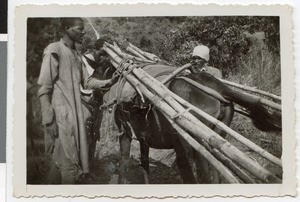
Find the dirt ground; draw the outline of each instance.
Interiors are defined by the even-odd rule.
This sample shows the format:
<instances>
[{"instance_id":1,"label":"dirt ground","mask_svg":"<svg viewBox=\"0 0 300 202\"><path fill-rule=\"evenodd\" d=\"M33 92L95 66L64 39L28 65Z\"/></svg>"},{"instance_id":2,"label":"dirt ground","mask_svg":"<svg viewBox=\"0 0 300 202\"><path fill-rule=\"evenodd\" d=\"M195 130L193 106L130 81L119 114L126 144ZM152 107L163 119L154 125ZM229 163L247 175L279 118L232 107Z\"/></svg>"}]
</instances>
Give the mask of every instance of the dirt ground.
<instances>
[{"instance_id":1,"label":"dirt ground","mask_svg":"<svg viewBox=\"0 0 300 202\"><path fill-rule=\"evenodd\" d=\"M169 150L162 151L156 150L151 150L150 161L150 184L178 184L183 183L178 172L175 160L175 154ZM249 119L237 114L232 122L231 127L236 131L268 151L272 154L280 158L282 151L281 145L282 141L281 133L270 133L262 132L253 127ZM35 139L35 151L32 151L29 142L27 154L28 158L27 169L28 173L27 180L28 184L45 184L47 172L49 168L49 158L45 157L44 152L43 139ZM119 157L117 153L94 160L92 168L92 173L93 179L84 183L93 184L118 184L118 177ZM126 177L129 184L144 184L144 179L142 169L140 165L138 143L133 141L130 164ZM251 151L246 147L227 135L226 139L239 149L247 154L261 165L276 175L280 177L282 176L282 172L281 168L268 161ZM257 179L256 182L260 183Z\"/></svg>"},{"instance_id":2,"label":"dirt ground","mask_svg":"<svg viewBox=\"0 0 300 202\"><path fill-rule=\"evenodd\" d=\"M27 179L28 184L47 184L46 176L49 169L49 158L46 158L43 153L43 145L41 140L35 140L35 152L32 151L28 144L28 150ZM85 181L84 183L93 184L118 184L119 155L110 155L99 160L95 159L91 168L92 178L94 178L89 181ZM174 163L170 166L164 164L154 159L150 159L150 172L149 179L151 184L178 184L182 183L180 176ZM128 184L143 184L145 183L142 170L139 159L137 159L138 151L136 150L135 154L131 155L129 168L126 177ZM173 162L175 160L169 160Z\"/></svg>"}]
</instances>

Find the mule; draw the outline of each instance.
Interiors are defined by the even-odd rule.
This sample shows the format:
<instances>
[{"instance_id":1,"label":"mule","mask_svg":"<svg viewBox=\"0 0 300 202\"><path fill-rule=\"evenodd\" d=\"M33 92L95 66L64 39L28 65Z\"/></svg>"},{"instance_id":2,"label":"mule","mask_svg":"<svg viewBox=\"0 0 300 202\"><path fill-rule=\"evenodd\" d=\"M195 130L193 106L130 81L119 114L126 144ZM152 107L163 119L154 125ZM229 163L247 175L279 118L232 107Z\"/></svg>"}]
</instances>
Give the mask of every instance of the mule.
<instances>
[{"instance_id":1,"label":"mule","mask_svg":"<svg viewBox=\"0 0 300 202\"><path fill-rule=\"evenodd\" d=\"M154 106L148 103L148 105L142 104L138 96L133 101L120 103L117 107L115 112L116 122L117 126L125 132L120 138L120 143L121 159L119 177L119 183L126 183L126 173L129 163L130 148L132 137L132 129L140 143L141 155L141 165L143 170L146 183L149 183L149 148L164 149L174 149L176 153L178 169L182 179L183 183L188 183L190 184L198 182L194 174L191 166L187 157L185 143L168 121ZM170 82L169 89L176 94L195 106L199 108L220 121L229 126L232 120L234 113L233 103L236 103L244 107L248 110L254 125L259 129L265 131L281 131L281 114L275 112L271 114L260 102L245 94L229 88L216 78L205 72L200 73L188 75L187 77L199 83L215 90L231 103L225 103L191 85L184 80L179 78L175 78ZM220 135L224 137L226 134L196 114L193 114L201 121Z\"/></svg>"}]
</instances>

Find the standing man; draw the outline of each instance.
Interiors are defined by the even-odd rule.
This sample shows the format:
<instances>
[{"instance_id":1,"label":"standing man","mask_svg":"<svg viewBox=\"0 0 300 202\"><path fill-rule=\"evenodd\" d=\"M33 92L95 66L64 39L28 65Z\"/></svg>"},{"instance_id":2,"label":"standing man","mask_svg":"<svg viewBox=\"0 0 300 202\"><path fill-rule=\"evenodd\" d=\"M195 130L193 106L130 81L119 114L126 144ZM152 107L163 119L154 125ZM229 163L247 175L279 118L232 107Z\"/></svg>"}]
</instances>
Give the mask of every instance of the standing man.
<instances>
[{"instance_id":1,"label":"standing man","mask_svg":"<svg viewBox=\"0 0 300 202\"><path fill-rule=\"evenodd\" d=\"M209 49L208 47L203 45L199 45L194 48L192 55L192 59L191 63L192 65L190 69L192 73L199 73L200 71L204 71L212 75L217 78L222 78L222 74L220 70L214 67L208 66L209 56Z\"/></svg>"},{"instance_id":2,"label":"standing man","mask_svg":"<svg viewBox=\"0 0 300 202\"><path fill-rule=\"evenodd\" d=\"M80 95L80 86L82 85L84 88L97 89L110 86L116 81L116 78L105 80L99 80L89 76L87 70L83 66L79 53L75 50L75 43L82 43L84 32L84 21L80 18L62 18L61 21L63 36L59 42L49 44L44 51L42 64L38 83L40 87L38 94L40 100L42 112L42 123L45 129L45 136L54 138L52 163L48 178L50 184L74 184L84 175L89 173L88 147L85 124L84 110Z\"/></svg>"}]
</instances>

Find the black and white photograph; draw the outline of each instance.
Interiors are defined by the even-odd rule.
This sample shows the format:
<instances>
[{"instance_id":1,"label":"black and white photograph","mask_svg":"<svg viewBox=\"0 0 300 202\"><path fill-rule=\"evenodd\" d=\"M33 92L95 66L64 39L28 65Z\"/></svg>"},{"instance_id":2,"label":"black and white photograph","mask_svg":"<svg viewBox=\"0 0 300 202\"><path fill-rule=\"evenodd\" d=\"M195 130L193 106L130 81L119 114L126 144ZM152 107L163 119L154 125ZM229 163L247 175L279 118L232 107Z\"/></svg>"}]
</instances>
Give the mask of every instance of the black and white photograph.
<instances>
[{"instance_id":1,"label":"black and white photograph","mask_svg":"<svg viewBox=\"0 0 300 202\"><path fill-rule=\"evenodd\" d=\"M228 186L240 184L283 185L285 176L283 160L284 143L284 132L283 103L288 104L283 97L283 71L289 71L288 66L283 68L282 17L278 15L235 15L212 15L112 16L88 16L75 13L71 16L26 17L25 33L22 37L25 42L26 70L26 97L26 115L23 147L25 182L26 186L53 185L95 186L100 185L150 185L148 186L179 184L211 184ZM290 160L295 161L292 155Z\"/></svg>"}]
</instances>

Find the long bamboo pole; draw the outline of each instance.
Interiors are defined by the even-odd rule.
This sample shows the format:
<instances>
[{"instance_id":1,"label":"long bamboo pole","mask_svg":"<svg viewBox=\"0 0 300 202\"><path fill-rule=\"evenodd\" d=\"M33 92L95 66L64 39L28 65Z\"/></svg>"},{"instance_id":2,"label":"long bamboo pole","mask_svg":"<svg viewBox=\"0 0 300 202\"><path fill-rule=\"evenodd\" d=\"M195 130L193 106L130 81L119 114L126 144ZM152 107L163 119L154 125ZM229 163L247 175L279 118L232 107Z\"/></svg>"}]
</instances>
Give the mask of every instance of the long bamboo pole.
<instances>
[{"instance_id":1,"label":"long bamboo pole","mask_svg":"<svg viewBox=\"0 0 300 202\"><path fill-rule=\"evenodd\" d=\"M211 116L202 110L196 107L185 100L171 91L169 91L170 95L178 102L182 105L192 110L208 121L212 123L218 128L222 130L252 150L259 154L263 157L280 166L282 166L282 161L278 158L271 154L254 143L246 138L235 131L233 130L225 124L217 119ZM153 78L149 77L153 83L157 83L157 85L159 85L157 80ZM170 90L167 87L161 84L161 86L159 86L165 90ZM148 74L145 72L143 72L143 74Z\"/></svg>"},{"instance_id":2,"label":"long bamboo pole","mask_svg":"<svg viewBox=\"0 0 300 202\"><path fill-rule=\"evenodd\" d=\"M215 155L217 159L223 163L226 166L233 172L244 182L250 184L255 184L255 181L247 174L241 169L233 162L232 161L217 150L215 149L212 150L213 155Z\"/></svg>"},{"instance_id":3,"label":"long bamboo pole","mask_svg":"<svg viewBox=\"0 0 300 202\"><path fill-rule=\"evenodd\" d=\"M216 98L222 101L222 100L226 100L224 101L229 102L225 99L224 99L222 95L220 95L216 90L215 92L210 88L204 86L188 78L184 77L177 77L181 79L182 79L198 88L201 90L205 91L205 92L209 93ZM266 106L270 107L277 110L281 111L281 105L278 104L268 100L260 97L258 96L243 92L249 96L253 97L255 99L259 102Z\"/></svg>"},{"instance_id":4,"label":"long bamboo pole","mask_svg":"<svg viewBox=\"0 0 300 202\"><path fill-rule=\"evenodd\" d=\"M114 52L118 54L117 55L121 57L122 58L127 58L135 60L139 62L150 63L154 63L154 62L150 60L146 60L132 55L122 52L120 48L116 46L114 46L108 43L105 43L106 46L112 49L114 49Z\"/></svg>"},{"instance_id":5,"label":"long bamboo pole","mask_svg":"<svg viewBox=\"0 0 300 202\"><path fill-rule=\"evenodd\" d=\"M246 86L229 81L222 79L218 79L220 80L224 83L231 86L239 88L243 90L252 92L256 93L272 98L276 100L281 101L281 97L277 95L272 94L268 92L257 89L252 87Z\"/></svg>"},{"instance_id":6,"label":"long bamboo pole","mask_svg":"<svg viewBox=\"0 0 300 202\"><path fill-rule=\"evenodd\" d=\"M209 152L208 152L206 148L199 143L194 139L185 131L169 117L164 112L163 114L170 123L175 130L180 134L183 139L197 151L207 159L223 176L229 183L239 183L239 180L217 159Z\"/></svg>"},{"instance_id":7,"label":"long bamboo pole","mask_svg":"<svg viewBox=\"0 0 300 202\"><path fill-rule=\"evenodd\" d=\"M159 57L154 54L146 52L142 50L130 43L128 43L129 47L130 47L145 57L150 60L156 61L160 61L161 59Z\"/></svg>"},{"instance_id":8,"label":"long bamboo pole","mask_svg":"<svg viewBox=\"0 0 300 202\"><path fill-rule=\"evenodd\" d=\"M147 60L147 58L142 55L132 48L128 46L126 49L128 51L135 55L135 56L145 60Z\"/></svg>"},{"instance_id":9,"label":"long bamboo pole","mask_svg":"<svg viewBox=\"0 0 300 202\"><path fill-rule=\"evenodd\" d=\"M209 128L201 122L188 112L184 113L185 109L178 103L167 93L163 91L158 87L151 82L150 83L150 89L154 87L159 96L154 96L145 86L140 83L141 80L145 84L149 84L149 80L144 76L140 77L140 81L130 74L123 74L132 85L137 85L145 96L161 111L168 114L169 117L176 117L175 120L177 124L182 127L191 132L200 141L204 140L208 142L211 146L221 151L227 156L247 170L260 179L265 182L281 183L281 180L271 173L263 168L256 162L240 151ZM115 53L111 50L106 47L104 47L108 54L112 55L112 58L119 64L122 60L121 58L115 57ZM139 76L139 70L134 68L132 71L138 78ZM179 119L177 116L178 112L182 114ZM162 98L169 103L161 101ZM176 111L173 109L175 107Z\"/></svg>"},{"instance_id":10,"label":"long bamboo pole","mask_svg":"<svg viewBox=\"0 0 300 202\"><path fill-rule=\"evenodd\" d=\"M174 71L163 81L161 82L164 84L166 84L167 83L177 75L183 71L189 68L190 66L191 68L191 64L189 63L187 64L186 64L178 68Z\"/></svg>"},{"instance_id":11,"label":"long bamboo pole","mask_svg":"<svg viewBox=\"0 0 300 202\"><path fill-rule=\"evenodd\" d=\"M205 86L193 80L186 77L177 77L177 79L181 79L196 87L197 88L198 88L204 92L208 94L225 103L231 103L223 97L220 93L216 91L211 88Z\"/></svg>"},{"instance_id":12,"label":"long bamboo pole","mask_svg":"<svg viewBox=\"0 0 300 202\"><path fill-rule=\"evenodd\" d=\"M246 93L249 95L253 97L263 104L264 105L270 107L279 111L282 111L281 106L281 105L271 101L264 98L262 98L258 96L253 95Z\"/></svg>"},{"instance_id":13,"label":"long bamboo pole","mask_svg":"<svg viewBox=\"0 0 300 202\"><path fill-rule=\"evenodd\" d=\"M99 33L95 28L92 23L91 19L90 18L86 18L88 21L94 32L96 36L97 41L100 37L100 34Z\"/></svg>"},{"instance_id":14,"label":"long bamboo pole","mask_svg":"<svg viewBox=\"0 0 300 202\"><path fill-rule=\"evenodd\" d=\"M216 149L215 148L211 148L206 142L202 141L202 145L209 151L220 161L232 171L240 178L243 182L251 184L254 184L255 182L252 178L241 169L233 162L228 158L221 153Z\"/></svg>"}]
</instances>

